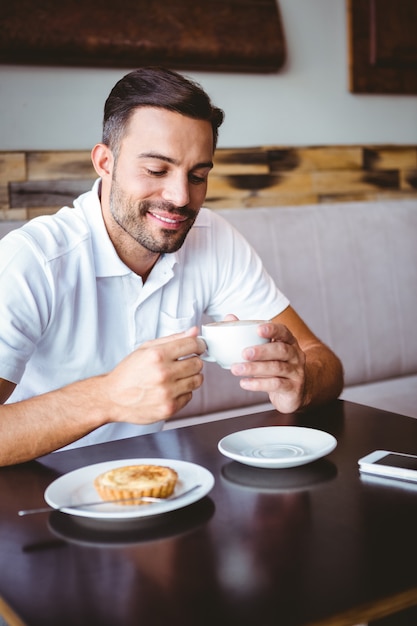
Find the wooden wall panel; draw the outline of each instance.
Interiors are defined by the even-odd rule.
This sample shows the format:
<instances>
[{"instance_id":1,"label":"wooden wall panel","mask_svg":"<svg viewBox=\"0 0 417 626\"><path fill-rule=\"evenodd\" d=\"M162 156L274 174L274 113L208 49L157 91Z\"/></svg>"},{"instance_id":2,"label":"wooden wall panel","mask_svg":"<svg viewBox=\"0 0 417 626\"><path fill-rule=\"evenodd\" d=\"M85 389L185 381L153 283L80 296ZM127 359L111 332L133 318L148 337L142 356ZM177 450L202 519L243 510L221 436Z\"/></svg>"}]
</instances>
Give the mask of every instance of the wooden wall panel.
<instances>
[{"instance_id":1,"label":"wooden wall panel","mask_svg":"<svg viewBox=\"0 0 417 626\"><path fill-rule=\"evenodd\" d=\"M23 181L27 179L26 166L26 154L22 152L8 153L0 153L0 185L5 185L10 181Z\"/></svg>"},{"instance_id":2,"label":"wooden wall panel","mask_svg":"<svg viewBox=\"0 0 417 626\"><path fill-rule=\"evenodd\" d=\"M89 151L61 151L59 152L27 152L27 158L28 180L44 180L91 179L95 177L94 169L91 160Z\"/></svg>"},{"instance_id":3,"label":"wooden wall panel","mask_svg":"<svg viewBox=\"0 0 417 626\"><path fill-rule=\"evenodd\" d=\"M205 205L214 209L225 208L298 205L337 201L374 200L417 197L417 146L366 146L295 147L265 146L250 148L218 149L215 156L215 166L210 177ZM71 205L74 198L90 188L95 178L89 151L64 151L50 152L29 151L25 152L0 152L0 220L32 218L37 215L53 213L63 205Z\"/></svg>"}]
</instances>

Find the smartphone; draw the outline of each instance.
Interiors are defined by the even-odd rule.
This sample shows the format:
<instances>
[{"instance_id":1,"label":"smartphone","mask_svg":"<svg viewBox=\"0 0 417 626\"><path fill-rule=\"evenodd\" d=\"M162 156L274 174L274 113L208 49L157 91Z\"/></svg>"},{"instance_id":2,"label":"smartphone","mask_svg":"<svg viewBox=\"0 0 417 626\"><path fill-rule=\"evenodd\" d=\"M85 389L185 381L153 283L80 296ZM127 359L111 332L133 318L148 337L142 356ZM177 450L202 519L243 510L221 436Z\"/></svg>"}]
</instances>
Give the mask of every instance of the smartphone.
<instances>
[{"instance_id":1,"label":"smartphone","mask_svg":"<svg viewBox=\"0 0 417 626\"><path fill-rule=\"evenodd\" d=\"M417 456L384 450L377 450L358 460L360 471L366 473L409 481L417 483Z\"/></svg>"}]
</instances>

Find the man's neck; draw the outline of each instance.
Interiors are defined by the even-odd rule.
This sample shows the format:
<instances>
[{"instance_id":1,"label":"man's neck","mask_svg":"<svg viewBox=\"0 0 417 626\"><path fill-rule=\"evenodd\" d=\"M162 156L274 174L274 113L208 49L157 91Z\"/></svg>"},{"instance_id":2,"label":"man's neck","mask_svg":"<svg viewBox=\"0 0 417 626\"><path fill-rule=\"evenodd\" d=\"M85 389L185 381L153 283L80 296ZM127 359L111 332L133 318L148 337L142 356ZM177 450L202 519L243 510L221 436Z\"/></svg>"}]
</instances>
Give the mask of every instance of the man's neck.
<instances>
[{"instance_id":1,"label":"man's neck","mask_svg":"<svg viewBox=\"0 0 417 626\"><path fill-rule=\"evenodd\" d=\"M136 241L119 225L103 211L103 216L104 222L107 232L117 254L124 264L133 272L141 277L144 284L150 273L160 257L160 253L154 253L144 248L141 244Z\"/></svg>"}]
</instances>

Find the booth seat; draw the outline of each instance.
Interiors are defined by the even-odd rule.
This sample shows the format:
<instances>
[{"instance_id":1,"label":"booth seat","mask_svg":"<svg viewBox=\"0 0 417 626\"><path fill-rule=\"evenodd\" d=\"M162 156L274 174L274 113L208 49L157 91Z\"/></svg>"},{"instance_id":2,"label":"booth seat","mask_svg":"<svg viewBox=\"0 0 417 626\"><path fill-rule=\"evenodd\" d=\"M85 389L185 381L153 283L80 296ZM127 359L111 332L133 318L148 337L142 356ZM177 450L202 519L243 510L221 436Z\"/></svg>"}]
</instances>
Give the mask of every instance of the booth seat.
<instances>
[{"instance_id":1,"label":"booth seat","mask_svg":"<svg viewBox=\"0 0 417 626\"><path fill-rule=\"evenodd\" d=\"M262 258L266 267L284 293L289 297L291 304L320 339L333 349L342 360L345 374L345 387L341 398L417 418L417 199L373 202L350 202L263 208L219 209L220 213L243 233ZM192 401L168 426L176 426L180 418L192 419L204 415L208 420L269 407L266 395L243 391L235 377L215 364L207 363L204 368L205 380L203 387L195 393Z\"/></svg>"},{"instance_id":2,"label":"booth seat","mask_svg":"<svg viewBox=\"0 0 417 626\"><path fill-rule=\"evenodd\" d=\"M267 269L296 310L320 339L333 349L342 360L345 374L345 387L341 398L417 418L417 199L351 202L259 208L216 209L244 235L260 255ZM267 394L244 391L240 388L238 379L216 364L204 363L204 383L187 406L166 424L168 428L270 408ZM0 222L0 237L20 222Z\"/></svg>"}]
</instances>

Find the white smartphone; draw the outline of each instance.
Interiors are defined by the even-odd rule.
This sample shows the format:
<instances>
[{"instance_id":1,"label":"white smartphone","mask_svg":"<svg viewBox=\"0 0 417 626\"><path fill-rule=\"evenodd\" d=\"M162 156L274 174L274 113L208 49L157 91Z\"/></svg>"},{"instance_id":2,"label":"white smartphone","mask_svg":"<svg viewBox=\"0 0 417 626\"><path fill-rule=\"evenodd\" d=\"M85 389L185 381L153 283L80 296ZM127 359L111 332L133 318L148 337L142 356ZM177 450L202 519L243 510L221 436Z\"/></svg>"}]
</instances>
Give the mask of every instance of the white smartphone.
<instances>
[{"instance_id":1,"label":"white smartphone","mask_svg":"<svg viewBox=\"0 0 417 626\"><path fill-rule=\"evenodd\" d=\"M417 482L417 456L384 450L377 450L358 460L360 471L366 473L409 481L413 482Z\"/></svg>"}]
</instances>

